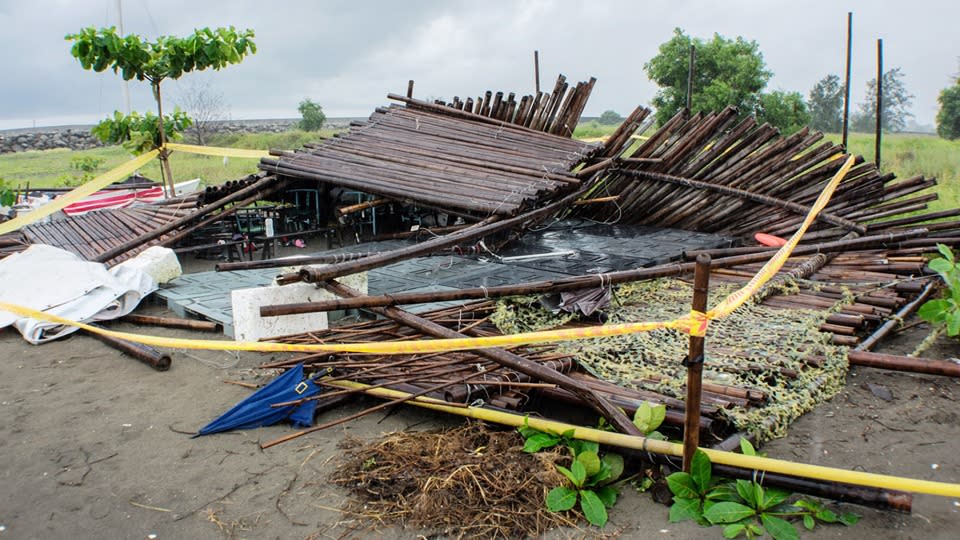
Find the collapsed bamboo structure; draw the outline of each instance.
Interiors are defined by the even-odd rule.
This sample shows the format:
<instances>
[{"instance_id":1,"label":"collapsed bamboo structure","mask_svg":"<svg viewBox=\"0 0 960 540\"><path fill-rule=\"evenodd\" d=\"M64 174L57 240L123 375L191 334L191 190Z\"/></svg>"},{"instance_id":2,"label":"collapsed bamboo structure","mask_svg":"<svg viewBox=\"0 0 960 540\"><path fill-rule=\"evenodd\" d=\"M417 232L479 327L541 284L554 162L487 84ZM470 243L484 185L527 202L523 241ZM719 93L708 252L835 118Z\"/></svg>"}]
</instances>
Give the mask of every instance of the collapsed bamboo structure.
<instances>
[{"instance_id":1,"label":"collapsed bamboo structure","mask_svg":"<svg viewBox=\"0 0 960 540\"><path fill-rule=\"evenodd\" d=\"M280 282L307 281L338 294L339 300L261 307L263 317L342 309L363 309L388 319L353 323L321 331L272 338L288 343L325 343L498 335L503 331L491 321L499 298L606 288L670 276L689 280L696 256L711 255L711 284L736 286L749 280L774 251L751 240L756 233L784 236L793 233L820 192L844 161L845 149L806 129L786 137L752 117L740 120L735 109L695 114L683 110L644 140L635 138L652 124L651 110L638 106L602 146L569 139L593 87L594 78L571 89L562 75L551 93L532 96L488 92L478 98L431 103L397 95L388 96L401 104L377 109L367 121L354 123L347 132L292 152L277 152L259 163L264 173L251 181L208 190L191 203L200 210L153 211L160 218L111 243L78 231L86 258L113 262L152 242L175 243L200 226L293 183L358 190L377 198L347 213L395 202L437 209L464 220L452 233L392 251L370 251L361 256L319 255L312 262L331 262L330 267L306 267ZM848 354L849 363L956 376L950 364L914 362L867 352L933 291L925 256L939 244L960 244L960 210L923 213L936 195L926 193L937 181L919 176L900 180L860 158L783 270L756 298L763 309L823 314L815 327L831 345L859 349ZM331 404L354 390L331 389L338 380L353 380L464 405L469 404L524 411L547 401L591 407L621 431L632 431L620 409L629 414L645 401L666 405L668 427L682 426L688 401L669 392L672 375L646 372L625 386L584 371L576 354L553 345L406 356L331 354L298 356L263 367L282 368L303 362L309 371L326 374L318 383L332 387L319 398ZM688 250L667 264L531 282L448 291L361 296L332 280L339 277L475 243L494 250L535 225L567 218L581 218L614 225L635 224L721 234L737 240L736 248ZM731 420L733 410L755 411L770 403L773 394L760 387L705 379L695 411L703 445L724 443L739 431ZM818 350L806 351L799 366L775 351L757 355L734 348L715 352L736 358L738 363L706 367L726 375L748 374L773 379L796 380L832 361ZM415 315L397 306L453 300L474 302ZM17 237L0 238L0 254L32 242L27 229ZM246 268L279 266L294 261L280 260L241 265ZM597 324L574 319L567 326Z\"/></svg>"}]
</instances>

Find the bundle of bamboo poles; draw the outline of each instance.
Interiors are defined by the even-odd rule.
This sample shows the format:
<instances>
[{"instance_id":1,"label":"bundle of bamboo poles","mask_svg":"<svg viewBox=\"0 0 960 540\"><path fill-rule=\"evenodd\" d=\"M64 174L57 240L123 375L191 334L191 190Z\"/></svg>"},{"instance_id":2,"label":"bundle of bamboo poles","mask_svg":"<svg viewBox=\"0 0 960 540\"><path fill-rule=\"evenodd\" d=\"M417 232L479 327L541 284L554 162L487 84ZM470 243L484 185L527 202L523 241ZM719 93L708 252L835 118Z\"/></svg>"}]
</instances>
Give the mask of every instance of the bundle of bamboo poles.
<instances>
[{"instance_id":1,"label":"bundle of bamboo poles","mask_svg":"<svg viewBox=\"0 0 960 540\"><path fill-rule=\"evenodd\" d=\"M474 221L489 215L514 215L542 201L576 188L581 182L568 170L598 150L598 146L509 124L490 124L488 119L445 107L400 97L408 106L378 109L367 122L355 122L349 131L319 143L307 145L298 152L278 152L275 158L263 158L260 169L293 178L318 181L391 199L462 213ZM464 118L450 113L470 116Z\"/></svg>"},{"instance_id":2,"label":"bundle of bamboo poles","mask_svg":"<svg viewBox=\"0 0 960 540\"><path fill-rule=\"evenodd\" d=\"M713 232L744 237L760 232L787 236L797 228L806 210L842 163L843 147L823 140L823 134L805 129L784 138L769 124L758 125L752 116L738 122L736 110L729 108L720 112L691 114L681 111L639 146L627 146L648 112L639 108L608 141L599 157L608 158L605 178L595 196L617 196L616 205L591 205L578 207L578 214L597 220L619 219L626 222ZM901 181L859 158L805 241L839 239L852 230L860 234L878 232L923 221L923 218L895 220L886 226L864 225L873 221L925 209L936 194L917 194L935 185L937 180L915 177ZM946 212L931 217L956 217L957 212ZM954 223L944 224L944 230L956 230Z\"/></svg>"},{"instance_id":3,"label":"bundle of bamboo poles","mask_svg":"<svg viewBox=\"0 0 960 540\"><path fill-rule=\"evenodd\" d=\"M442 100L434 100L436 105L444 106L476 115L529 128L530 129L567 137L571 136L579 121L596 81L592 76L589 81L580 81L572 88L563 74L558 76L552 93L539 92L535 95L526 95L517 100L514 92L505 93L501 91L494 92L488 91L474 99L469 97L462 101L457 95L448 103Z\"/></svg>"},{"instance_id":4,"label":"bundle of bamboo poles","mask_svg":"<svg viewBox=\"0 0 960 540\"><path fill-rule=\"evenodd\" d=\"M147 205L128 208L98 210L79 216L42 223L36 223L25 226L21 232L29 243L53 245L77 254L85 259L92 260L102 253L121 244L132 241L154 229L191 214L195 208L187 205L180 207L173 205ZM117 261L130 257L149 246L145 244L125 252Z\"/></svg>"}]
</instances>

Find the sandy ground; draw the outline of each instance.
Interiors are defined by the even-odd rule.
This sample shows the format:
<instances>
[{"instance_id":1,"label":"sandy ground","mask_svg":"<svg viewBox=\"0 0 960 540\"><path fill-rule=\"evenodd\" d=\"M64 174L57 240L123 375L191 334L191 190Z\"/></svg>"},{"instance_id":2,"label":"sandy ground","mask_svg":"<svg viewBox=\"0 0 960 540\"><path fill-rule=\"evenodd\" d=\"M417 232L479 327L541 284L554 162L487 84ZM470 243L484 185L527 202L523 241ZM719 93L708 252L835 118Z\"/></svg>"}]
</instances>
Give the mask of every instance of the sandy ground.
<instances>
[{"instance_id":1,"label":"sandy ground","mask_svg":"<svg viewBox=\"0 0 960 540\"><path fill-rule=\"evenodd\" d=\"M82 334L41 346L29 346L12 330L0 332L0 539L55 538L416 538L424 532L386 528L352 530L353 517L339 510L345 492L327 482L339 452L337 445L346 435L368 440L394 430L419 430L458 425L461 420L409 407L376 414L263 451L258 444L290 432L290 427L280 426L193 439L189 435L251 392L224 380L263 381L253 367L273 357L269 355L207 351L175 351L172 370L160 374ZM932 480L960 483L960 424L957 407L960 381L860 368L852 370L846 389L833 400L797 421L788 437L764 446L771 457ZM820 527L803 538L958 538L960 500L917 495L912 516L847 506L864 517L855 527ZM722 538L719 528L704 530L691 523L669 524L665 507L629 489L624 492L605 531L627 538ZM922 326L880 349L889 352L908 352L925 331ZM211 337L200 333L117 324L116 329L198 338ZM943 341L926 356L940 358L960 356L959 344ZM321 414L321 421L349 414L372 402L358 402ZM889 402L875 396L866 383L885 387L893 396ZM591 531L568 530L551 533L550 538L582 537ZM141 312L164 314L159 306L144 306Z\"/></svg>"}]
</instances>

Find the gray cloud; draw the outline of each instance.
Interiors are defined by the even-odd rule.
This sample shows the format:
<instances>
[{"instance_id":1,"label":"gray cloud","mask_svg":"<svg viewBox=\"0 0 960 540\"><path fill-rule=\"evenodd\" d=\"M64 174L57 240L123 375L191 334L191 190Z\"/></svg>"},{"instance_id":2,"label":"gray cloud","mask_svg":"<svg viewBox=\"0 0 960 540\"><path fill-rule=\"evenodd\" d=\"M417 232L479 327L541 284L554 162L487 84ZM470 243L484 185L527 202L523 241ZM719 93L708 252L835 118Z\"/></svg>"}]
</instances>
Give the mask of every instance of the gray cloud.
<instances>
[{"instance_id":1,"label":"gray cloud","mask_svg":"<svg viewBox=\"0 0 960 540\"><path fill-rule=\"evenodd\" d=\"M474 2L411 0L403 3L278 1L269 3L246 0L226 2L123 0L124 30L152 37L162 34L184 35L196 27L229 25L256 30L259 53L217 73L186 74L184 80L207 80L224 95L234 118L295 117L297 102L308 96L322 103L328 116L366 116L392 92L403 93L408 79L415 79L417 97L473 96L488 89L533 92L532 50L540 49L543 84L548 86L559 71L574 80L599 78L586 114L612 109L622 113L650 101L656 90L643 73L643 65L678 26L694 36L740 36L759 42L769 69L775 73L770 88L806 92L827 73L843 73L846 11L855 11L853 97L862 100L866 81L875 76L875 39L884 37L885 67L902 67L907 88L916 95L913 111L920 123L932 123L937 110L936 97L958 71L960 39L952 24L960 17L960 5L950 0L931 0L915 10L893 1L822 1L804 2L745 0L714 2L702 0L599 1L587 2L548 0ZM0 49L6 74L0 88L0 128L79 121L92 122L122 106L120 79L112 74L86 73L70 55L64 35L84 27L116 24L116 0L93 0L85 2L0 0ZM131 83L134 109L152 109L148 88L141 83ZM171 81L163 89L175 101L179 85Z\"/></svg>"}]
</instances>

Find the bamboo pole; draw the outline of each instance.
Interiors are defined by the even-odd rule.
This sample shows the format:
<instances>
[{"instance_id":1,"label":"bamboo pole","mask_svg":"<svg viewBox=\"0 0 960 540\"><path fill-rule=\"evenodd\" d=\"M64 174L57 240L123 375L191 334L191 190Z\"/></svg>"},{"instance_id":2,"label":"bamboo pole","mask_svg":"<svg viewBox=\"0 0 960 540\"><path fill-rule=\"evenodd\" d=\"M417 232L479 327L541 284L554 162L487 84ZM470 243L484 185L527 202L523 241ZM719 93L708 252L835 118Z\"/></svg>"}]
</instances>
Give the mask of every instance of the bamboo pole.
<instances>
[{"instance_id":1,"label":"bamboo pole","mask_svg":"<svg viewBox=\"0 0 960 540\"><path fill-rule=\"evenodd\" d=\"M195 330L215 332L221 330L222 326L218 323L209 321L145 315L131 313L122 317L120 320L127 322L138 324Z\"/></svg>"},{"instance_id":2,"label":"bamboo pole","mask_svg":"<svg viewBox=\"0 0 960 540\"><path fill-rule=\"evenodd\" d=\"M846 66L844 88L844 101L842 131L842 145L845 150L848 148L848 129L850 105L851 58L852 50L853 12L848 12L847 17L847 31L846 54Z\"/></svg>"},{"instance_id":3,"label":"bamboo pole","mask_svg":"<svg viewBox=\"0 0 960 540\"><path fill-rule=\"evenodd\" d=\"M856 348L857 351L869 351L877 343L894 329L901 324L903 320L921 306L935 289L934 282L932 281L927 283L922 292L912 301L901 308L894 317L889 319L872 334L861 342Z\"/></svg>"},{"instance_id":4,"label":"bamboo pole","mask_svg":"<svg viewBox=\"0 0 960 540\"><path fill-rule=\"evenodd\" d=\"M960 377L960 364L956 361L928 359L877 353L856 349L848 352L848 358L850 365L854 365L905 372L947 376L952 377Z\"/></svg>"},{"instance_id":5,"label":"bamboo pole","mask_svg":"<svg viewBox=\"0 0 960 540\"><path fill-rule=\"evenodd\" d=\"M694 454L699 446L699 426L702 385L702 374L704 359L704 337L691 334L689 340L689 351L686 359L687 369L686 398L686 411L684 425L683 454L683 471L689 472ZM710 258L707 254L697 258L694 279L692 309L696 312L706 313L707 307L710 267Z\"/></svg>"}]
</instances>

